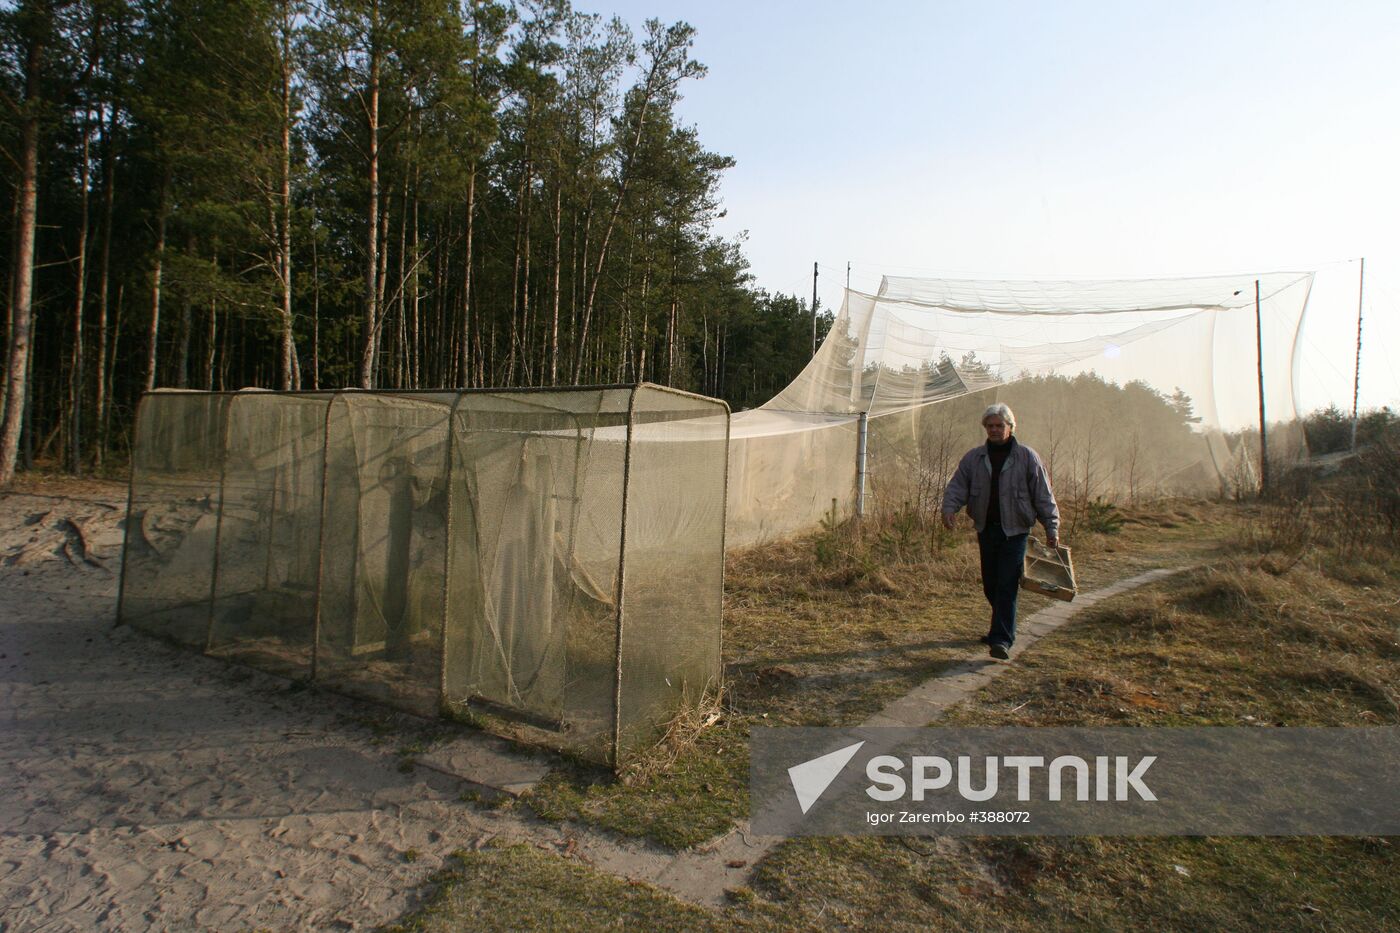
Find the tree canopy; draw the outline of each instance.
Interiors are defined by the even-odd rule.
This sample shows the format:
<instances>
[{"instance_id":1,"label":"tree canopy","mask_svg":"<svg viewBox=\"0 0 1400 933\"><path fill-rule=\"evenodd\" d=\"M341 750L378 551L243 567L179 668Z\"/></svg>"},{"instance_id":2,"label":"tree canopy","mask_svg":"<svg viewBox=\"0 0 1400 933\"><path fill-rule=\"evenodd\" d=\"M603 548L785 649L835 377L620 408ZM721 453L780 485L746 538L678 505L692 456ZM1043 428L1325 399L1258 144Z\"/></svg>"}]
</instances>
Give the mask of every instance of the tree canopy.
<instances>
[{"instance_id":1,"label":"tree canopy","mask_svg":"<svg viewBox=\"0 0 1400 933\"><path fill-rule=\"evenodd\" d=\"M759 404L785 384L810 357L811 309L795 296L767 294L752 284L740 242L716 235L721 179L734 160L704 146L701 128L683 123L675 108L688 83L703 78L691 25L649 20L641 27L572 9L566 0L23 0L0 7L0 155L5 161L4 281L7 298L6 436L14 435L10 463L45 458L83 469L120 447L141 391L157 386L203 389L558 385L653 381L724 397L739 408Z\"/></svg>"}]
</instances>

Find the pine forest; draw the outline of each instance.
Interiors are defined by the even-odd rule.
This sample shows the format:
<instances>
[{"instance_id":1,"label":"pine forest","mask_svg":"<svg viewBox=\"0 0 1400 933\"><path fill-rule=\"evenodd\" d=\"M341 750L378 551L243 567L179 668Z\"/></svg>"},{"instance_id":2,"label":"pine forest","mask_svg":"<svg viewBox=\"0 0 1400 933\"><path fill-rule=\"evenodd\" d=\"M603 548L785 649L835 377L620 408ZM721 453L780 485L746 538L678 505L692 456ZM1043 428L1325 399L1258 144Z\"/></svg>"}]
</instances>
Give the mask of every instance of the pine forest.
<instances>
[{"instance_id":1,"label":"pine forest","mask_svg":"<svg viewBox=\"0 0 1400 933\"><path fill-rule=\"evenodd\" d=\"M762 403L785 385L810 357L813 325L808 302L755 288L738 239L718 235L720 181L734 160L705 148L701 131L676 113L687 85L704 77L690 25L650 20L635 30L619 19L572 9L566 0L12 0L0 4L0 158L4 165L3 279L6 310L0 484L35 464L81 473L121 464L131 420L142 392L161 387L215 390L539 386L650 381L721 397L738 409Z\"/></svg>"}]
</instances>

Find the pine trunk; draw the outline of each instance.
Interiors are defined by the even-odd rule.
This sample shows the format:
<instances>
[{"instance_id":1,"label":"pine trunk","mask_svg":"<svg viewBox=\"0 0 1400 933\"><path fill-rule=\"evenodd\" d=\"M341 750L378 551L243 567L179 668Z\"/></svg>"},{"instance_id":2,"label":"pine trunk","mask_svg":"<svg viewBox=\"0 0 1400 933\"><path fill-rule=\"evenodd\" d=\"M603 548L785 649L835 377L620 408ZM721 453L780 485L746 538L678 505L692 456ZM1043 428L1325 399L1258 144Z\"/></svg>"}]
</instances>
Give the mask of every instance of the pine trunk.
<instances>
[{"instance_id":1,"label":"pine trunk","mask_svg":"<svg viewBox=\"0 0 1400 933\"><path fill-rule=\"evenodd\" d=\"M110 441L111 416L113 407L112 403L115 387L116 362L119 348L124 306L125 284L118 285L112 329L111 345L108 357L110 361L107 374L106 394L107 402L102 412L102 420L100 428L101 436L100 448L105 449Z\"/></svg>"},{"instance_id":2,"label":"pine trunk","mask_svg":"<svg viewBox=\"0 0 1400 933\"><path fill-rule=\"evenodd\" d=\"M278 266L280 274L281 296L279 387L284 390L300 388L299 368L296 353L293 323L292 212L291 182L292 66L290 42L292 25L288 17L289 9L284 3L283 13L281 63L281 106L280 221L278 225Z\"/></svg>"},{"instance_id":3,"label":"pine trunk","mask_svg":"<svg viewBox=\"0 0 1400 933\"><path fill-rule=\"evenodd\" d=\"M217 320L217 298L211 297L208 313L207 336L203 383L207 391L213 391L214 386L216 355L218 333Z\"/></svg>"},{"instance_id":4,"label":"pine trunk","mask_svg":"<svg viewBox=\"0 0 1400 933\"><path fill-rule=\"evenodd\" d=\"M409 380L410 388L418 389L421 384L420 305L419 266L421 261L420 250L419 208L417 169L415 166L415 181L412 214L412 247L413 263L411 277L411 296L409 326L409 341L410 351Z\"/></svg>"},{"instance_id":5,"label":"pine trunk","mask_svg":"<svg viewBox=\"0 0 1400 933\"><path fill-rule=\"evenodd\" d=\"M562 172L556 174L553 226L554 239L553 244L552 313L550 343L550 368L549 385L558 385L559 342L559 324L561 293L562 241Z\"/></svg>"},{"instance_id":6,"label":"pine trunk","mask_svg":"<svg viewBox=\"0 0 1400 933\"><path fill-rule=\"evenodd\" d=\"M625 202L631 175L630 168L639 146L650 101L649 96L642 104L639 111L637 125L630 148L624 159L620 172L617 196L610 212L608 222L604 230L596 265L587 292L581 329L581 340L586 341L596 301L598 285L607 259L610 242ZM578 372L576 367L574 382L578 383Z\"/></svg>"},{"instance_id":7,"label":"pine trunk","mask_svg":"<svg viewBox=\"0 0 1400 933\"><path fill-rule=\"evenodd\" d=\"M13 308L7 369L7 380L3 424L0 428L0 487L8 486L14 479L26 406L27 375L30 370L31 332L33 317L33 281L37 216L39 122L36 110L31 106L26 112L20 128L20 148L21 174L19 196L19 227L17 233ZM37 38L29 46L26 64L26 103L33 104L38 96L42 48Z\"/></svg>"},{"instance_id":8,"label":"pine trunk","mask_svg":"<svg viewBox=\"0 0 1400 933\"><path fill-rule=\"evenodd\" d=\"M107 388L109 361L107 352L110 278L110 259L114 202L115 166L112 139L112 130L115 119L115 108L113 108L104 131L103 146L104 180L103 233L98 298L97 358L94 412L99 431L94 448L93 464L95 469L101 467L106 452L109 397Z\"/></svg>"},{"instance_id":9,"label":"pine trunk","mask_svg":"<svg viewBox=\"0 0 1400 933\"><path fill-rule=\"evenodd\" d=\"M512 273L512 302L510 318L508 352L505 385L510 386L514 384L517 350L520 343L521 300L521 284L522 250L527 242L526 223L528 188L531 171L528 150L523 164L517 198L516 229L514 247L514 263ZM528 290L525 297L528 301Z\"/></svg>"},{"instance_id":10,"label":"pine trunk","mask_svg":"<svg viewBox=\"0 0 1400 933\"><path fill-rule=\"evenodd\" d=\"M190 350L193 326L193 299L187 294L180 297L181 314L178 347L177 353L175 385L182 390L189 387L188 373ZM195 255L195 245L193 237L188 239L187 254L191 256Z\"/></svg>"},{"instance_id":11,"label":"pine trunk","mask_svg":"<svg viewBox=\"0 0 1400 933\"><path fill-rule=\"evenodd\" d=\"M157 238L152 276L151 297L151 311L147 339L147 360L144 386L146 391L153 391L156 383L161 302L162 271L166 240L171 173L168 167L164 176L158 211L157 230Z\"/></svg>"},{"instance_id":12,"label":"pine trunk","mask_svg":"<svg viewBox=\"0 0 1400 933\"><path fill-rule=\"evenodd\" d=\"M379 190L379 130L380 54L377 47L371 50L370 81L368 92L368 128L369 134L368 177L369 189L367 223L365 309L364 332L360 365L360 386L365 389L374 389L380 319L378 272L379 264L380 195Z\"/></svg>"},{"instance_id":13,"label":"pine trunk","mask_svg":"<svg viewBox=\"0 0 1400 933\"><path fill-rule=\"evenodd\" d=\"M312 228L311 232L313 292L312 323L312 389L320 389L320 360L319 315L320 280L317 241L318 236L317 232L313 201L312 216Z\"/></svg>"},{"instance_id":14,"label":"pine trunk","mask_svg":"<svg viewBox=\"0 0 1400 933\"><path fill-rule=\"evenodd\" d=\"M386 193L379 210L380 222L379 245L379 258L380 262L377 279L378 291L376 300L378 311L378 332L376 336L376 348L382 351L384 340L384 327L387 317L386 289L388 276L390 209L390 196ZM381 359L376 369L375 385L379 386L383 377L385 368Z\"/></svg>"},{"instance_id":15,"label":"pine trunk","mask_svg":"<svg viewBox=\"0 0 1400 933\"><path fill-rule=\"evenodd\" d=\"M472 355L471 350L473 335L471 294L477 163L472 160L468 181L463 271L461 338L459 350L458 377L461 386L472 386Z\"/></svg>"},{"instance_id":16,"label":"pine trunk","mask_svg":"<svg viewBox=\"0 0 1400 933\"><path fill-rule=\"evenodd\" d=\"M397 299L397 314L395 332L395 357L392 368L394 386L401 388L405 387L407 376L407 358L408 354L406 308L408 268L407 257L408 236L407 231L409 218L408 203L409 178L406 172L402 183L400 229L397 274L398 278Z\"/></svg>"},{"instance_id":17,"label":"pine trunk","mask_svg":"<svg viewBox=\"0 0 1400 933\"><path fill-rule=\"evenodd\" d=\"M84 354L84 316L86 296L87 254L91 173L90 150L90 116L85 114L82 127L82 157L80 171L80 214L77 253L75 258L76 270L72 353L70 361L68 403L70 407L69 456L70 469L77 474L82 472L82 426Z\"/></svg>"}]
</instances>

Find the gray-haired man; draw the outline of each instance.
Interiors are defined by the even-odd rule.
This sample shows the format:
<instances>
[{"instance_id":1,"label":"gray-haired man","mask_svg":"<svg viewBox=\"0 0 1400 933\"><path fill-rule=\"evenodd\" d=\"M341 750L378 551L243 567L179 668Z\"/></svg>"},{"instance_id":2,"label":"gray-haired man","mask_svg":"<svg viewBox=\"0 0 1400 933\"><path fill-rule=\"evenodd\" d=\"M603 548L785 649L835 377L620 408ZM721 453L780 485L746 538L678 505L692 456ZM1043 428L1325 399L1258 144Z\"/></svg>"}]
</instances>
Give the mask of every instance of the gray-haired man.
<instances>
[{"instance_id":1,"label":"gray-haired man","mask_svg":"<svg viewBox=\"0 0 1400 933\"><path fill-rule=\"evenodd\" d=\"M962 458L945 490L942 505L943 524L951 530L957 512L965 506L978 532L982 582L985 595L992 608L990 632L981 639L996 659L1007 659L1015 637L1015 620L1019 583L1023 568L1028 534L1038 518L1044 526L1049 547L1058 546L1059 510L1045 469L1038 453L1014 439L1015 418L1009 406L997 402L986 409L981 422L987 436L987 444L972 449Z\"/></svg>"}]
</instances>

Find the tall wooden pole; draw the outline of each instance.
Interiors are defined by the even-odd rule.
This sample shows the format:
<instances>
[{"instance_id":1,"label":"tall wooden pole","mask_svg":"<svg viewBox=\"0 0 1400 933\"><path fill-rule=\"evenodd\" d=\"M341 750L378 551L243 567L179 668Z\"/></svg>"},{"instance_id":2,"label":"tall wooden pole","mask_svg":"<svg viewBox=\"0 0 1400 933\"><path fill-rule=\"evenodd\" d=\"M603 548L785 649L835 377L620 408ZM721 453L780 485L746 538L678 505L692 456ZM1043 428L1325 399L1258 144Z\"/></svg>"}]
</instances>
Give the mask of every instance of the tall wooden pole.
<instances>
[{"instance_id":1,"label":"tall wooden pole","mask_svg":"<svg viewBox=\"0 0 1400 933\"><path fill-rule=\"evenodd\" d=\"M812 355L815 356L817 345L817 299L818 263L814 260L813 267L812 319Z\"/></svg>"},{"instance_id":2,"label":"tall wooden pole","mask_svg":"<svg viewBox=\"0 0 1400 933\"><path fill-rule=\"evenodd\" d=\"M1267 494L1268 485L1268 470L1264 384L1264 375L1262 361L1262 325L1260 287L1260 282L1256 279L1255 283L1256 299L1256 339L1258 371L1259 423L1261 453L1260 466L1260 495Z\"/></svg>"},{"instance_id":3,"label":"tall wooden pole","mask_svg":"<svg viewBox=\"0 0 1400 933\"><path fill-rule=\"evenodd\" d=\"M1351 431L1351 442L1350 447L1353 452L1356 448L1359 408L1359 369L1361 358L1362 324L1362 305L1364 293L1364 256L1360 260L1360 271L1358 289L1357 340L1354 377L1353 409Z\"/></svg>"}]
</instances>

